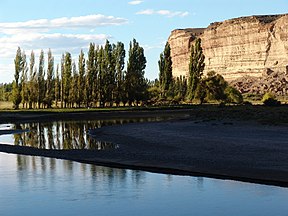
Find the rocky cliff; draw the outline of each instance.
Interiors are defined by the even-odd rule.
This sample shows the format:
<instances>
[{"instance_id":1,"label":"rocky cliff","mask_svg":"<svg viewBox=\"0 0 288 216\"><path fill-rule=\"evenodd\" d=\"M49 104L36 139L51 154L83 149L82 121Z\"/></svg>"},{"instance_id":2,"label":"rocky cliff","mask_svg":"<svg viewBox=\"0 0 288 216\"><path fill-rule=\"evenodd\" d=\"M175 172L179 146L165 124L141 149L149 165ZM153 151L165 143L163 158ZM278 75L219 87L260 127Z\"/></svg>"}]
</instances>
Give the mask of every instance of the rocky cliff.
<instances>
[{"instance_id":1,"label":"rocky cliff","mask_svg":"<svg viewBox=\"0 0 288 216\"><path fill-rule=\"evenodd\" d=\"M222 75L228 81L232 81L244 76L259 77L266 76L273 72L280 72L288 73L288 14L283 15L261 16L256 16L244 17L213 23L205 29L179 29L172 31L168 41L171 47L171 53L173 64L173 76L187 76L188 74L190 52L190 48L194 40L199 36L202 40L202 46L206 58L205 61L206 66L204 72L213 71Z\"/></svg>"}]
</instances>

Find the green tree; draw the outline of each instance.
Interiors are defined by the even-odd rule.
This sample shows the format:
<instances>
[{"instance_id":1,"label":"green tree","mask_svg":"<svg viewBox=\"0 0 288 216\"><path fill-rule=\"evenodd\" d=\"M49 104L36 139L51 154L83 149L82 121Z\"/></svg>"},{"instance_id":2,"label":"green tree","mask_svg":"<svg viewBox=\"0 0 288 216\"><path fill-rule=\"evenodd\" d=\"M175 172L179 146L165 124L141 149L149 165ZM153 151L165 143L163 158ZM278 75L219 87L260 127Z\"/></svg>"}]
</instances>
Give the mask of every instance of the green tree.
<instances>
[{"instance_id":1,"label":"green tree","mask_svg":"<svg viewBox=\"0 0 288 216\"><path fill-rule=\"evenodd\" d=\"M84 95L86 86L85 85L85 57L83 52L82 49L78 59L78 68L79 72L78 81L78 95L77 97L78 99L77 102L79 108L84 101L83 96Z\"/></svg>"},{"instance_id":2,"label":"green tree","mask_svg":"<svg viewBox=\"0 0 288 216\"><path fill-rule=\"evenodd\" d=\"M26 103L26 107L27 109L28 95L28 88L29 90L28 81L28 69L27 64L26 55L23 51L22 56L23 67L21 77L21 95L23 107L23 109Z\"/></svg>"},{"instance_id":3,"label":"green tree","mask_svg":"<svg viewBox=\"0 0 288 216\"><path fill-rule=\"evenodd\" d=\"M116 77L116 85L114 93L114 100L117 106L119 106L120 102L123 102L125 88L124 90L124 82L125 78L124 74L125 58L125 51L124 44L121 42L117 42L116 47L114 50L114 54L116 71L115 79Z\"/></svg>"},{"instance_id":4,"label":"green tree","mask_svg":"<svg viewBox=\"0 0 288 216\"><path fill-rule=\"evenodd\" d=\"M201 45L201 39L199 38L197 38L194 45L192 45L191 50L190 61L189 66L189 70L188 89L188 96L187 94L188 100L193 100L195 96L195 92L203 74L204 68L205 68L205 64L204 62L205 58Z\"/></svg>"},{"instance_id":5,"label":"green tree","mask_svg":"<svg viewBox=\"0 0 288 216\"><path fill-rule=\"evenodd\" d=\"M42 106L45 98L45 77L44 60L44 52L45 51L41 50L39 58L39 66L37 78L38 82L38 107L40 110L41 104Z\"/></svg>"},{"instance_id":6,"label":"green tree","mask_svg":"<svg viewBox=\"0 0 288 216\"><path fill-rule=\"evenodd\" d=\"M70 102L69 99L70 99L69 95L71 86L71 82L72 66L72 58L70 53L68 52L66 52L65 56L64 65L64 69L63 82L63 90L64 108L67 108L67 104L71 103Z\"/></svg>"},{"instance_id":7,"label":"green tree","mask_svg":"<svg viewBox=\"0 0 288 216\"><path fill-rule=\"evenodd\" d=\"M103 94L104 101L104 105L106 102L110 103L110 107L113 103L112 98L113 100L113 95L115 87L115 60L113 54L113 47L107 39L105 45L104 50L104 81L103 90L104 96Z\"/></svg>"},{"instance_id":8,"label":"green tree","mask_svg":"<svg viewBox=\"0 0 288 216\"><path fill-rule=\"evenodd\" d=\"M61 87L61 85L59 75L59 64L57 64L56 71L55 81L54 85L55 101L56 107L58 107L58 102L61 98L60 99L61 91L60 93Z\"/></svg>"},{"instance_id":9,"label":"green tree","mask_svg":"<svg viewBox=\"0 0 288 216\"><path fill-rule=\"evenodd\" d=\"M73 108L75 104L76 104L79 99L78 98L78 82L79 76L77 72L76 64L77 63L73 62L72 67L72 74L73 74L72 78L70 94L70 101L72 105Z\"/></svg>"},{"instance_id":10,"label":"green tree","mask_svg":"<svg viewBox=\"0 0 288 216\"><path fill-rule=\"evenodd\" d=\"M173 86L172 64L171 51L171 49L169 43L167 42L165 46L164 52L160 54L160 60L158 61L159 71L159 79L161 92L162 96L166 97L170 94L171 96L171 92L170 92Z\"/></svg>"},{"instance_id":11,"label":"green tree","mask_svg":"<svg viewBox=\"0 0 288 216\"><path fill-rule=\"evenodd\" d=\"M28 97L29 109L32 109L32 105L34 105L34 108L37 102L38 94L37 79L36 75L37 77L35 66L35 55L33 51L31 51L30 59L29 70L29 80Z\"/></svg>"},{"instance_id":12,"label":"green tree","mask_svg":"<svg viewBox=\"0 0 288 216\"><path fill-rule=\"evenodd\" d=\"M130 44L129 51L129 56L127 66L126 78L125 83L127 96L129 105L132 105L134 102L137 106L140 101L142 101L146 100L147 92L147 82L144 77L146 65L146 58L144 55L144 50L134 38L133 40Z\"/></svg>"},{"instance_id":13,"label":"green tree","mask_svg":"<svg viewBox=\"0 0 288 216\"><path fill-rule=\"evenodd\" d=\"M45 103L49 109L50 107L51 109L53 100L54 92L53 84L54 76L54 58L50 49L49 48L48 55L48 62L47 75L46 88Z\"/></svg>"},{"instance_id":14,"label":"green tree","mask_svg":"<svg viewBox=\"0 0 288 216\"><path fill-rule=\"evenodd\" d=\"M61 108L65 107L64 106L64 82L65 69L64 65L65 61L65 56L66 55L62 54L61 63L61 77L60 88L61 86L60 92L61 104Z\"/></svg>"},{"instance_id":15,"label":"green tree","mask_svg":"<svg viewBox=\"0 0 288 216\"><path fill-rule=\"evenodd\" d=\"M226 94L227 98L227 102L230 103L234 103L239 104L243 103L243 97L242 95L238 90L231 86L227 86L224 93Z\"/></svg>"},{"instance_id":16,"label":"green tree","mask_svg":"<svg viewBox=\"0 0 288 216\"><path fill-rule=\"evenodd\" d=\"M106 66L105 59L104 55L105 55L103 47L101 46L98 52L98 62L97 66L98 74L98 81L97 79L98 87L98 97L100 105L100 107L104 107L105 99L104 84L105 86L105 76L106 78L105 70Z\"/></svg>"},{"instance_id":17,"label":"green tree","mask_svg":"<svg viewBox=\"0 0 288 216\"><path fill-rule=\"evenodd\" d=\"M21 102L21 86L19 82L19 78L21 73L22 73L23 69L23 60L21 50L19 46L16 53L16 56L14 60L15 67L15 71L14 78L15 78L13 82L12 98L14 109L19 109L19 105Z\"/></svg>"},{"instance_id":18,"label":"green tree","mask_svg":"<svg viewBox=\"0 0 288 216\"><path fill-rule=\"evenodd\" d=\"M272 92L268 92L264 94L262 100L263 104L267 106L277 106L281 104L281 102L277 100L277 99L274 94L270 93Z\"/></svg>"},{"instance_id":19,"label":"green tree","mask_svg":"<svg viewBox=\"0 0 288 216\"><path fill-rule=\"evenodd\" d=\"M86 63L87 68L86 75L86 86L85 90L86 90L85 94L86 98L86 106L89 108L94 98L94 90L95 82L94 84L97 75L96 74L95 55L95 45L94 43L90 43L88 54L87 65Z\"/></svg>"},{"instance_id":20,"label":"green tree","mask_svg":"<svg viewBox=\"0 0 288 216\"><path fill-rule=\"evenodd\" d=\"M185 98L187 91L187 79L185 77L181 76L179 77L177 77L175 83L175 87L174 91L175 96L175 100L181 102L179 101L184 101L185 99Z\"/></svg>"}]
</instances>

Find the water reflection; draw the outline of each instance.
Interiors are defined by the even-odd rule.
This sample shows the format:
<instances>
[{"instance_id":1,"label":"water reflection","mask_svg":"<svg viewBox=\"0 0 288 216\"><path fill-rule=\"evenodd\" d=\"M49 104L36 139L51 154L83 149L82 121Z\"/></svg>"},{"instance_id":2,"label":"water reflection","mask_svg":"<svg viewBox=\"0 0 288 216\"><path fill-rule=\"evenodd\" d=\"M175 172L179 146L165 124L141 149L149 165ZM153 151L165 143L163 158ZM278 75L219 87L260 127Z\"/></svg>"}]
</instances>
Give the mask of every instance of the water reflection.
<instances>
[{"instance_id":1,"label":"water reflection","mask_svg":"<svg viewBox=\"0 0 288 216\"><path fill-rule=\"evenodd\" d=\"M23 146L27 146L41 149L58 150L84 149L97 150L102 150L117 149L119 146L106 142L101 142L96 139L91 137L87 132L89 128L96 128L102 126L101 122L63 122L59 122L47 123L35 123L17 124L13 127L16 129L29 129L29 132L25 133L18 134L14 134L14 145Z\"/></svg>"},{"instance_id":2,"label":"water reflection","mask_svg":"<svg viewBox=\"0 0 288 216\"><path fill-rule=\"evenodd\" d=\"M138 119L124 119L104 120L82 121L62 121L43 123L39 122L33 123L16 124L12 125L2 125L4 128L9 127L20 131L28 128L28 132L24 133L20 133L11 135L12 139L10 143L19 146L27 146L41 149L58 150L86 149L93 150L107 150L118 149L120 146L109 142L101 142L97 140L97 135L93 134L93 137L88 133L92 129L99 128L110 125L131 123L135 122L154 121L163 120L159 118L140 118ZM0 143L3 142L0 135ZM7 139L4 139L6 145L7 143Z\"/></svg>"},{"instance_id":3,"label":"water reflection","mask_svg":"<svg viewBox=\"0 0 288 216\"><path fill-rule=\"evenodd\" d=\"M265 216L276 215L283 216L287 215L288 192L286 188L212 179L181 176L155 174L140 171L124 170L78 163L69 161L46 158L16 155L0 153L0 215L8 215L19 216L28 215L32 216L37 215L83 215L88 216L99 215L136 216L155 215L221 215L226 216L258 215Z\"/></svg>"},{"instance_id":4,"label":"water reflection","mask_svg":"<svg viewBox=\"0 0 288 216\"><path fill-rule=\"evenodd\" d=\"M143 184L145 180L145 172L131 170L111 168L109 167L97 166L86 164L81 164L65 160L59 160L51 158L37 157L29 157L20 155L16 155L16 166L17 180L19 188L22 191L28 188L32 187L37 189L44 186L49 188L62 182L64 184L68 187L70 184L77 184L81 182L90 185L91 189L90 193L94 193L104 186L106 193L114 193L115 188L127 188L127 184L132 184L134 188L140 188Z\"/></svg>"}]
</instances>

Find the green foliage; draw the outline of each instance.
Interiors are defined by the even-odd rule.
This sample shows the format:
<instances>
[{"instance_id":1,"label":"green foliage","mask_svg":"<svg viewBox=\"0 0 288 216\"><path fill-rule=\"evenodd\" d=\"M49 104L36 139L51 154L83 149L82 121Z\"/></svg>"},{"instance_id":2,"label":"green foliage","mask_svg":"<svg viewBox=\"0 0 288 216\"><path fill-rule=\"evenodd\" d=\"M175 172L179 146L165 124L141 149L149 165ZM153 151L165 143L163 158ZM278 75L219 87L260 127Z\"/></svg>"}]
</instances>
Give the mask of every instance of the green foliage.
<instances>
[{"instance_id":1,"label":"green foliage","mask_svg":"<svg viewBox=\"0 0 288 216\"><path fill-rule=\"evenodd\" d=\"M47 71L46 88L46 93L44 101L48 108L51 108L54 96L54 90L53 86L54 82L53 83L54 75L54 58L50 49L49 48L48 55L48 67Z\"/></svg>"},{"instance_id":2,"label":"green foliage","mask_svg":"<svg viewBox=\"0 0 288 216\"><path fill-rule=\"evenodd\" d=\"M28 99L29 109L32 109L33 104L35 108L36 105L35 104L37 103L38 95L37 76L37 72L35 66L35 55L33 51L31 51L30 61L29 70L29 78L28 87L29 85L28 92Z\"/></svg>"},{"instance_id":3,"label":"green foliage","mask_svg":"<svg viewBox=\"0 0 288 216\"><path fill-rule=\"evenodd\" d=\"M25 102L27 106L28 94L28 88L29 90L28 81L28 69L27 65L26 56L24 52L22 53L23 69L21 76L21 83L20 81L21 89L21 95L23 107L24 107L25 104Z\"/></svg>"},{"instance_id":4,"label":"green foliage","mask_svg":"<svg viewBox=\"0 0 288 216\"><path fill-rule=\"evenodd\" d=\"M207 91L207 100L225 101L227 99L227 95L225 93L225 89L227 88L228 84L221 75L217 74L214 72L210 72L207 74L207 78L205 78L205 80Z\"/></svg>"},{"instance_id":5,"label":"green foliage","mask_svg":"<svg viewBox=\"0 0 288 216\"><path fill-rule=\"evenodd\" d=\"M269 92L265 94L264 95L262 99L263 104L267 106L277 106L281 104L281 102L277 100L277 98L271 93Z\"/></svg>"},{"instance_id":6,"label":"green foliage","mask_svg":"<svg viewBox=\"0 0 288 216\"><path fill-rule=\"evenodd\" d=\"M61 87L59 73L59 65L57 65L56 72L54 87L55 99L56 107L58 107L58 102L60 99L61 91L60 93Z\"/></svg>"},{"instance_id":7,"label":"green foliage","mask_svg":"<svg viewBox=\"0 0 288 216\"><path fill-rule=\"evenodd\" d=\"M19 82L19 78L24 69L24 64L22 52L19 46L16 53L15 61L14 59L15 68L15 72L14 77L15 79L13 83L12 98L13 105L14 109L19 109L19 104L20 104L22 99L21 98L21 85Z\"/></svg>"},{"instance_id":8,"label":"green foliage","mask_svg":"<svg viewBox=\"0 0 288 216\"><path fill-rule=\"evenodd\" d=\"M205 62L204 64L205 58L201 45L201 39L199 38L197 38L195 42L195 45L192 45L191 50L190 60L189 67L189 75L188 84L187 99L191 101L192 100L194 99L197 87L202 77L205 66Z\"/></svg>"},{"instance_id":9,"label":"green foliage","mask_svg":"<svg viewBox=\"0 0 288 216\"><path fill-rule=\"evenodd\" d=\"M64 73L62 83L63 81L63 91L64 107L66 108L68 103L70 102L70 98L69 95L71 86L72 64L72 58L70 53L68 52L67 51L65 55L64 66Z\"/></svg>"},{"instance_id":10,"label":"green foliage","mask_svg":"<svg viewBox=\"0 0 288 216\"><path fill-rule=\"evenodd\" d=\"M39 67L37 76L38 86L38 108L40 108L44 101L45 95L45 78L44 59L44 52L45 51L41 50L39 58Z\"/></svg>"},{"instance_id":11,"label":"green foliage","mask_svg":"<svg viewBox=\"0 0 288 216\"><path fill-rule=\"evenodd\" d=\"M227 102L230 103L240 104L243 103L243 97L241 93L236 89L230 86L228 86L225 90L225 92L224 92L227 96Z\"/></svg>"},{"instance_id":12,"label":"green foliage","mask_svg":"<svg viewBox=\"0 0 288 216\"><path fill-rule=\"evenodd\" d=\"M129 100L129 104L137 105L141 102L148 100L147 81L144 76L144 70L146 66L146 59L144 55L144 49L140 47L138 42L134 39L130 44L129 56L127 68L124 72L125 60L125 51L123 43L112 44L107 40L105 46L97 46L93 43L90 44L87 61L82 50L78 60L78 69L74 62L72 65L72 55L68 52L62 55L61 63L57 67L55 76L54 73L54 59L50 49L48 53L48 60L47 69L45 70L44 52L42 49L40 54L38 68L35 68L35 56L33 50L31 53L29 69L29 78L28 75L28 69L26 60L26 56L22 55L20 47L15 60L15 79L13 83L13 99L15 104L15 108L18 108L21 100L23 104L29 104L29 108L51 108L55 100L56 107L61 100L61 108L68 108L76 104L80 109L85 103L86 107L104 106L126 104ZM4 92L0 95L3 99Z\"/></svg>"},{"instance_id":13,"label":"green foliage","mask_svg":"<svg viewBox=\"0 0 288 216\"><path fill-rule=\"evenodd\" d=\"M205 78L201 80L198 86L197 87L195 95L195 99L199 99L201 104L206 101L219 101L222 103L236 103L238 104L243 102L243 98L240 92L234 88L228 85L228 84L221 75L217 74L214 72L209 72Z\"/></svg>"},{"instance_id":14,"label":"green foliage","mask_svg":"<svg viewBox=\"0 0 288 216\"><path fill-rule=\"evenodd\" d=\"M83 50L81 50L78 60L78 69L79 71L78 82L77 86L78 90L77 101L78 107L81 107L81 102L84 102L83 97L83 96L85 92L86 85L85 84L85 56L83 52Z\"/></svg>"},{"instance_id":15,"label":"green foliage","mask_svg":"<svg viewBox=\"0 0 288 216\"><path fill-rule=\"evenodd\" d=\"M0 101L11 101L12 89L13 84L11 83L7 84L0 84Z\"/></svg>"},{"instance_id":16,"label":"green foliage","mask_svg":"<svg viewBox=\"0 0 288 216\"><path fill-rule=\"evenodd\" d=\"M88 57L86 65L87 66L86 73L86 85L85 91L86 101L87 107L90 107L91 102L93 101L94 93L96 91L94 91L96 84L94 83L96 79L97 74L95 62L96 57L95 56L96 52L95 51L95 45L94 43L90 43L88 54Z\"/></svg>"},{"instance_id":17,"label":"green foliage","mask_svg":"<svg viewBox=\"0 0 288 216\"><path fill-rule=\"evenodd\" d=\"M171 96L171 91L173 88L173 84L172 65L171 51L169 43L167 42L165 46L164 52L160 54L160 60L158 61L159 71L159 79L161 94L162 97L167 97Z\"/></svg>"},{"instance_id":18,"label":"green foliage","mask_svg":"<svg viewBox=\"0 0 288 216\"><path fill-rule=\"evenodd\" d=\"M147 86L148 88L147 82L144 77L145 70L146 66L146 58L144 55L144 50L134 38L132 42L130 42L129 55L127 66L126 79L125 85L126 89L128 103L129 103L131 106L134 102L137 106L140 101L143 101L147 99Z\"/></svg>"},{"instance_id":19,"label":"green foliage","mask_svg":"<svg viewBox=\"0 0 288 216\"><path fill-rule=\"evenodd\" d=\"M122 100L123 102L123 100L125 96L124 92L125 92L124 84L125 76L124 72L125 60L125 51L124 44L121 42L117 42L115 49L113 51L113 55L115 59L115 67L116 72L115 76L116 80L116 87L114 91L114 96L113 98L117 106L119 105Z\"/></svg>"}]
</instances>

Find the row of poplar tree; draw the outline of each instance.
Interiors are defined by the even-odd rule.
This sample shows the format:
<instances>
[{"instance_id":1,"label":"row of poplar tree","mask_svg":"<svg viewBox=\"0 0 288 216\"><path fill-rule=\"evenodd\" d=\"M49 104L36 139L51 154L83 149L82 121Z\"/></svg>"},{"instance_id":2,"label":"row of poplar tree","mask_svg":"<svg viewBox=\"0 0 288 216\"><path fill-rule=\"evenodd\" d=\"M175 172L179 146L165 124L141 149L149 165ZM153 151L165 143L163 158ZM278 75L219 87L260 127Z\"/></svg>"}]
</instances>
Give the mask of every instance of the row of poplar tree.
<instances>
[{"instance_id":1,"label":"row of poplar tree","mask_svg":"<svg viewBox=\"0 0 288 216\"><path fill-rule=\"evenodd\" d=\"M147 81L144 76L146 64L146 59L144 55L144 50L134 38L130 43L128 55L127 67L124 72L125 62L125 50L123 42L112 44L107 40L104 46L97 46L93 43L90 43L87 60L83 51L81 50L78 60L78 64L72 60L72 55L68 52L62 55L61 63L57 64L55 71L54 58L50 49L48 52L48 61L47 70L45 67L44 50L40 52L38 68L35 64L35 55L32 50L29 63L29 65L25 52L18 48L14 62L15 66L15 74L13 83L12 98L15 110L21 105L26 108L51 108L54 102L56 107L66 108L69 107L94 107L98 106L103 107L123 104L138 105L147 99Z\"/></svg>"}]
</instances>

